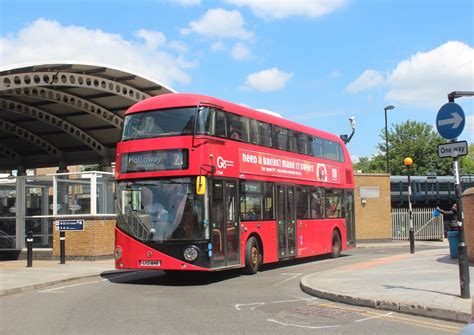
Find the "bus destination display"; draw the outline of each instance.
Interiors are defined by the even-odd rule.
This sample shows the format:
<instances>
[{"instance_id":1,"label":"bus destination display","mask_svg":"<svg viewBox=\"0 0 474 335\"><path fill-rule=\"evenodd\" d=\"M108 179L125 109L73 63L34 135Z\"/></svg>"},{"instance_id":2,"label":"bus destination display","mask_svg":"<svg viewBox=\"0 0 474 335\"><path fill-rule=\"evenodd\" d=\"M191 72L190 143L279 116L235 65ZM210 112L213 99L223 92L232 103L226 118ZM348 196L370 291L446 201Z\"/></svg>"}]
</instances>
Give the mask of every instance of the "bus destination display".
<instances>
[{"instance_id":1,"label":"bus destination display","mask_svg":"<svg viewBox=\"0 0 474 335\"><path fill-rule=\"evenodd\" d=\"M167 150L151 151L130 153L122 155L121 162L121 167L120 169L121 173L150 172L151 171L176 170L188 169L188 150L182 149L176 149L172 150Z\"/></svg>"}]
</instances>

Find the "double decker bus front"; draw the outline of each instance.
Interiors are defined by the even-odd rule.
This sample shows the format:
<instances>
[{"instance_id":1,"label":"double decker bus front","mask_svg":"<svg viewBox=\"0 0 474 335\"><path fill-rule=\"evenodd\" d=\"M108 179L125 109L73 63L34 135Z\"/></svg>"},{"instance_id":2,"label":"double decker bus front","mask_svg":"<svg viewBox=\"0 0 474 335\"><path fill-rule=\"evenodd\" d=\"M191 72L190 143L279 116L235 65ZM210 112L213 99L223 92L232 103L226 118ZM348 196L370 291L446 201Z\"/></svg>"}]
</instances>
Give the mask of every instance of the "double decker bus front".
<instances>
[{"instance_id":1,"label":"double decker bus front","mask_svg":"<svg viewBox=\"0 0 474 335\"><path fill-rule=\"evenodd\" d=\"M212 247L209 242L209 220L206 209L205 196L196 193L196 176L191 176L189 166L189 148L191 144L194 118L196 107L188 107L149 111L126 115L122 139L117 148L116 196L118 211L115 255L117 268L122 269L154 268L168 270L209 270Z\"/></svg>"}]
</instances>

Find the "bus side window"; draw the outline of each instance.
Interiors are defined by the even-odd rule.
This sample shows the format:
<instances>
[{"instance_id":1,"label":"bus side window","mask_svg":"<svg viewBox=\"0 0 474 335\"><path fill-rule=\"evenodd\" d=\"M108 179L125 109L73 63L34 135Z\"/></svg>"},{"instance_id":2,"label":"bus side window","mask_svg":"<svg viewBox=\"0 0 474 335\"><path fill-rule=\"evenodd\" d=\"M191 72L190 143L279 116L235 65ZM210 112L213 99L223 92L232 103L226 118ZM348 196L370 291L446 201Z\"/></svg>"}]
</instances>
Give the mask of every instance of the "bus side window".
<instances>
[{"instance_id":1,"label":"bus side window","mask_svg":"<svg viewBox=\"0 0 474 335\"><path fill-rule=\"evenodd\" d=\"M197 132L195 133L202 135L214 135L213 123L215 111L215 109L208 107L202 107L202 105L199 109L198 113Z\"/></svg>"},{"instance_id":2,"label":"bus side window","mask_svg":"<svg viewBox=\"0 0 474 335\"><path fill-rule=\"evenodd\" d=\"M341 190L337 189L326 189L325 192L325 205L326 213L328 218L337 218L342 217L341 207L342 199L342 194Z\"/></svg>"},{"instance_id":3,"label":"bus side window","mask_svg":"<svg viewBox=\"0 0 474 335\"><path fill-rule=\"evenodd\" d=\"M314 219L320 219L324 217L324 198L323 189L321 188L313 188L311 194L310 200L311 218Z\"/></svg>"},{"instance_id":4,"label":"bus side window","mask_svg":"<svg viewBox=\"0 0 474 335\"><path fill-rule=\"evenodd\" d=\"M284 150L289 150L291 147L289 136L289 130L278 126L274 126L273 129L273 135L274 140L273 147L277 149Z\"/></svg>"},{"instance_id":5,"label":"bus side window","mask_svg":"<svg viewBox=\"0 0 474 335\"><path fill-rule=\"evenodd\" d=\"M229 138L235 140L246 142L248 142L248 127L246 120L242 117L238 115L228 113L229 119L229 124L230 122L229 132Z\"/></svg>"},{"instance_id":6,"label":"bus side window","mask_svg":"<svg viewBox=\"0 0 474 335\"><path fill-rule=\"evenodd\" d=\"M215 114L215 136L227 138L227 129L226 114L225 112L221 110L217 110Z\"/></svg>"},{"instance_id":7,"label":"bus side window","mask_svg":"<svg viewBox=\"0 0 474 335\"><path fill-rule=\"evenodd\" d=\"M260 121L258 121L259 127L259 143L260 145L268 147L272 147L272 132L271 125L267 123Z\"/></svg>"},{"instance_id":8,"label":"bus side window","mask_svg":"<svg viewBox=\"0 0 474 335\"><path fill-rule=\"evenodd\" d=\"M323 157L330 160L337 161L338 161L338 148L337 143L327 140L323 140Z\"/></svg>"},{"instance_id":9,"label":"bus side window","mask_svg":"<svg viewBox=\"0 0 474 335\"><path fill-rule=\"evenodd\" d=\"M291 130L287 130L288 142L286 151L287 150L293 152L297 152L297 142L299 138L298 132Z\"/></svg>"},{"instance_id":10,"label":"bus side window","mask_svg":"<svg viewBox=\"0 0 474 335\"><path fill-rule=\"evenodd\" d=\"M242 141L248 143L250 143L249 130L249 119L245 117L238 117L240 118L242 134Z\"/></svg>"},{"instance_id":11,"label":"bus side window","mask_svg":"<svg viewBox=\"0 0 474 335\"><path fill-rule=\"evenodd\" d=\"M273 220L274 218L274 184L272 183L265 183L264 188L264 220Z\"/></svg>"},{"instance_id":12,"label":"bus side window","mask_svg":"<svg viewBox=\"0 0 474 335\"><path fill-rule=\"evenodd\" d=\"M314 156L313 147L312 145L313 139L311 136L307 135L305 140L306 142L307 150L307 154L311 156Z\"/></svg>"},{"instance_id":13,"label":"bus side window","mask_svg":"<svg viewBox=\"0 0 474 335\"><path fill-rule=\"evenodd\" d=\"M314 137L313 140L312 145L312 149L314 157L323 157L322 145L322 141L320 138Z\"/></svg>"},{"instance_id":14,"label":"bus side window","mask_svg":"<svg viewBox=\"0 0 474 335\"><path fill-rule=\"evenodd\" d=\"M309 199L308 194L309 196L308 188L304 187L297 187L296 199L297 209L297 219L310 219L309 203Z\"/></svg>"},{"instance_id":15,"label":"bus side window","mask_svg":"<svg viewBox=\"0 0 474 335\"><path fill-rule=\"evenodd\" d=\"M249 143L259 145L259 128L258 121L254 119L249 119Z\"/></svg>"},{"instance_id":16,"label":"bus side window","mask_svg":"<svg viewBox=\"0 0 474 335\"><path fill-rule=\"evenodd\" d=\"M307 154L307 135L302 133L296 132L295 131L296 146L297 152L301 154Z\"/></svg>"}]
</instances>

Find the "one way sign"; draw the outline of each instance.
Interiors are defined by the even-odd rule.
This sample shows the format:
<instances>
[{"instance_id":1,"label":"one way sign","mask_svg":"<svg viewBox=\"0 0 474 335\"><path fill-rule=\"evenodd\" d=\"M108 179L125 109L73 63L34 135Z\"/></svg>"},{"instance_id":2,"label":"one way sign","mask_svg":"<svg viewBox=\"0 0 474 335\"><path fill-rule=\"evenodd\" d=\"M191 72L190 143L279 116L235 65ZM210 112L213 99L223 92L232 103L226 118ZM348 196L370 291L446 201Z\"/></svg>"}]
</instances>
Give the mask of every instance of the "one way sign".
<instances>
[{"instance_id":1,"label":"one way sign","mask_svg":"<svg viewBox=\"0 0 474 335\"><path fill-rule=\"evenodd\" d=\"M462 132L464 128L465 122L465 116L463 111L461 107L457 104L453 102L449 102L442 106L437 115L436 122L436 126L439 133L443 138L451 140L457 138Z\"/></svg>"},{"instance_id":2,"label":"one way sign","mask_svg":"<svg viewBox=\"0 0 474 335\"><path fill-rule=\"evenodd\" d=\"M451 157L455 158L455 157L467 155L468 151L467 141L458 141L460 142L455 142L444 144L439 145L438 148L438 156L441 158L447 157Z\"/></svg>"}]
</instances>

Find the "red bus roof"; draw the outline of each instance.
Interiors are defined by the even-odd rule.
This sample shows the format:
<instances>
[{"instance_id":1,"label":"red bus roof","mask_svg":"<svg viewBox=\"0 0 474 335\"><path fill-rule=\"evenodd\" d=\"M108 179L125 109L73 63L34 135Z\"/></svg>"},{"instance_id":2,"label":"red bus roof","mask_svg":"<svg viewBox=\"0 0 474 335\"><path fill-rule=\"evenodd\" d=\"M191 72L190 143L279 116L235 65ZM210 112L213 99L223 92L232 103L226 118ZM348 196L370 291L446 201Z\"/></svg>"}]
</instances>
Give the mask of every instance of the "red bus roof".
<instances>
[{"instance_id":1,"label":"red bus roof","mask_svg":"<svg viewBox=\"0 0 474 335\"><path fill-rule=\"evenodd\" d=\"M182 93L173 93L171 94L165 94L147 99L137 103L127 110L126 115L152 110L168 108L197 106L199 104L210 104L219 106L225 111L256 119L276 125L320 137L343 144L342 140L337 135L313 128L282 118L241 105L233 103L223 100L208 96L196 94Z\"/></svg>"}]
</instances>

